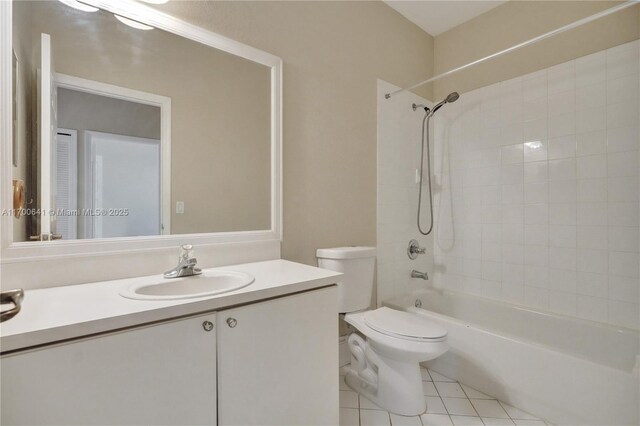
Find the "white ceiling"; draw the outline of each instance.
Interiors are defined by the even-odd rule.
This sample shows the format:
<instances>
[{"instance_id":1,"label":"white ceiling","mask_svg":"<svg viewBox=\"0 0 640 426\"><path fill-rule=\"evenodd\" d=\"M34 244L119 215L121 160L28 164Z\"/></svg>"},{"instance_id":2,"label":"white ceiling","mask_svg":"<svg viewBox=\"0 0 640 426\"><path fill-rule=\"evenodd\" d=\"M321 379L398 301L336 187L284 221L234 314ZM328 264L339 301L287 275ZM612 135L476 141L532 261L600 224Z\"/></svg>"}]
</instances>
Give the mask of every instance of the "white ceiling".
<instances>
[{"instance_id":1,"label":"white ceiling","mask_svg":"<svg viewBox=\"0 0 640 426\"><path fill-rule=\"evenodd\" d=\"M436 0L415 0L411 1L399 0L384 0L386 4L393 8L432 36L436 36L452 28L476 17L506 2L506 0L450 0L446 1Z\"/></svg>"}]
</instances>

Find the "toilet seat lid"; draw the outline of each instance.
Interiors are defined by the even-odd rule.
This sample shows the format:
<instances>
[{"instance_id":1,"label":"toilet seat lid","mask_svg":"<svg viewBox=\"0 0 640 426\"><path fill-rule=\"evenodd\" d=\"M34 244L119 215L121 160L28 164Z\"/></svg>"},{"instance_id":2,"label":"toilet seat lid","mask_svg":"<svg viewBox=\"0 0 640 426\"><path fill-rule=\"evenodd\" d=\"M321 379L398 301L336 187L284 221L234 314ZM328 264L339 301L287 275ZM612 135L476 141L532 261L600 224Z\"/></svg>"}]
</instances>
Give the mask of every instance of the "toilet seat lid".
<instances>
[{"instance_id":1,"label":"toilet seat lid","mask_svg":"<svg viewBox=\"0 0 640 426\"><path fill-rule=\"evenodd\" d=\"M447 331L439 325L419 315L396 310L384 307L375 310L366 312L364 316L365 323L374 330L384 334L411 340L426 340L441 339L447 336Z\"/></svg>"}]
</instances>

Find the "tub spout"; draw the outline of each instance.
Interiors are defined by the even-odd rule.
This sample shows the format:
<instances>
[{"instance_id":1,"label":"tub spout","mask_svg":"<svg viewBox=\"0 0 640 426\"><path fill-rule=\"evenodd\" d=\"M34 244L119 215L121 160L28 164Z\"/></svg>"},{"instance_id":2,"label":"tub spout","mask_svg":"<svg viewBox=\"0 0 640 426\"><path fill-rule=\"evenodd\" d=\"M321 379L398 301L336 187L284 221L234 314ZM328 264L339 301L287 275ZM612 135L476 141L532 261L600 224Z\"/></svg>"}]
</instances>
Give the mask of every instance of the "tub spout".
<instances>
[{"instance_id":1,"label":"tub spout","mask_svg":"<svg viewBox=\"0 0 640 426\"><path fill-rule=\"evenodd\" d=\"M412 270L411 275L412 278L419 278L424 280L428 280L428 276L427 272L421 272L416 270Z\"/></svg>"}]
</instances>

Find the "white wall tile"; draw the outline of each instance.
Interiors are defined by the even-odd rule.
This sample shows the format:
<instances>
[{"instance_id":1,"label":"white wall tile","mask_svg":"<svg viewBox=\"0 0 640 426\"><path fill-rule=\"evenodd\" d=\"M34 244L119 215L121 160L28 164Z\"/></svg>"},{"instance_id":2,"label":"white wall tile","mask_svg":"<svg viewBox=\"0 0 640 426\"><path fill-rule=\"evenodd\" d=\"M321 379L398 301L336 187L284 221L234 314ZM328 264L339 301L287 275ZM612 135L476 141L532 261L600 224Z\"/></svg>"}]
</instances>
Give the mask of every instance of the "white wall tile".
<instances>
[{"instance_id":1,"label":"white wall tile","mask_svg":"<svg viewBox=\"0 0 640 426\"><path fill-rule=\"evenodd\" d=\"M640 258L638 253L620 252L613 252L609 252L609 270L612 275L616 275L626 277L638 278L639 274Z\"/></svg>"},{"instance_id":2,"label":"white wall tile","mask_svg":"<svg viewBox=\"0 0 640 426\"><path fill-rule=\"evenodd\" d=\"M548 163L545 161L538 161L531 163L527 163L523 165L523 183L546 182L548 178L547 169Z\"/></svg>"},{"instance_id":3,"label":"white wall tile","mask_svg":"<svg viewBox=\"0 0 640 426\"><path fill-rule=\"evenodd\" d=\"M576 266L578 271L602 274L608 273L609 268L609 263L607 257L608 252L605 250L591 249L579 248L577 251L577 264Z\"/></svg>"},{"instance_id":4,"label":"white wall tile","mask_svg":"<svg viewBox=\"0 0 640 426\"><path fill-rule=\"evenodd\" d=\"M639 92L638 87L639 82L637 74L631 74L615 79L611 79L607 81L606 92L607 104L612 104L627 101L637 101Z\"/></svg>"},{"instance_id":5,"label":"white wall tile","mask_svg":"<svg viewBox=\"0 0 640 426\"><path fill-rule=\"evenodd\" d=\"M576 314L578 317L594 321L605 322L608 320L608 300L603 298L598 298L582 295L577 296Z\"/></svg>"},{"instance_id":6,"label":"white wall tile","mask_svg":"<svg viewBox=\"0 0 640 426\"><path fill-rule=\"evenodd\" d=\"M630 151L632 152L627 152L611 153L607 155L607 160L608 176L613 177L638 176L638 171L639 167L638 160L638 156L636 152Z\"/></svg>"},{"instance_id":7,"label":"white wall tile","mask_svg":"<svg viewBox=\"0 0 640 426\"><path fill-rule=\"evenodd\" d=\"M503 146L501 153L502 164L506 164L523 163L523 144L515 144L513 145Z\"/></svg>"},{"instance_id":8,"label":"white wall tile","mask_svg":"<svg viewBox=\"0 0 640 426\"><path fill-rule=\"evenodd\" d=\"M638 126L633 126L629 127L623 127L607 129L607 152L617 152L634 150L638 150L640 145L640 134Z\"/></svg>"},{"instance_id":9,"label":"white wall tile","mask_svg":"<svg viewBox=\"0 0 640 426\"><path fill-rule=\"evenodd\" d=\"M577 215L576 213L577 207L576 203L551 203L549 206L549 225L576 225L577 221ZM554 189L550 186L550 190Z\"/></svg>"},{"instance_id":10,"label":"white wall tile","mask_svg":"<svg viewBox=\"0 0 640 426\"><path fill-rule=\"evenodd\" d=\"M605 81L606 79L606 51L602 51L580 58L576 59L575 65L576 71L576 87L582 87Z\"/></svg>"},{"instance_id":11,"label":"white wall tile","mask_svg":"<svg viewBox=\"0 0 640 426\"><path fill-rule=\"evenodd\" d=\"M548 123L548 138L554 138L574 134L576 126L576 113L572 112L554 116L550 116Z\"/></svg>"},{"instance_id":12,"label":"white wall tile","mask_svg":"<svg viewBox=\"0 0 640 426\"><path fill-rule=\"evenodd\" d=\"M549 225L549 244L551 247L570 248L575 248L577 244L577 227L573 225Z\"/></svg>"},{"instance_id":13,"label":"white wall tile","mask_svg":"<svg viewBox=\"0 0 640 426\"><path fill-rule=\"evenodd\" d=\"M607 152L607 132L603 130L592 132L577 134L577 155L579 156L601 154Z\"/></svg>"},{"instance_id":14,"label":"white wall tile","mask_svg":"<svg viewBox=\"0 0 640 426\"><path fill-rule=\"evenodd\" d=\"M437 244L450 244L447 250L436 247L442 267L434 274L441 287L472 293L595 321L640 329L638 308L640 293L640 151L640 43L633 42L580 58L528 75L474 91L469 102L462 101L447 109L451 122L448 127L437 124L441 142L447 137L447 151L436 149L436 160L448 162L438 168L443 188L459 188L438 194L442 238ZM391 170L387 174L403 184L412 176ZM394 194L393 204L403 204L404 195ZM398 211L391 211L389 218L407 219Z\"/></svg>"},{"instance_id":15,"label":"white wall tile","mask_svg":"<svg viewBox=\"0 0 640 426\"><path fill-rule=\"evenodd\" d=\"M585 86L576 89L575 100L576 109L580 110L590 108L601 107L607 103L607 86L605 81Z\"/></svg>"},{"instance_id":16,"label":"white wall tile","mask_svg":"<svg viewBox=\"0 0 640 426\"><path fill-rule=\"evenodd\" d=\"M565 315L569 315L576 316L577 304L577 295L574 293L570 293L554 291L550 291L549 303L549 307L551 311Z\"/></svg>"},{"instance_id":17,"label":"white wall tile","mask_svg":"<svg viewBox=\"0 0 640 426\"><path fill-rule=\"evenodd\" d=\"M608 282L609 278L608 274L595 273L591 272L577 271L577 293L589 296L607 298L609 294Z\"/></svg>"},{"instance_id":18,"label":"white wall tile","mask_svg":"<svg viewBox=\"0 0 640 426\"><path fill-rule=\"evenodd\" d=\"M606 125L607 129L611 129L621 127L625 127L638 126L639 122L638 111L638 103L635 101L626 101L623 102L607 105L606 112ZM598 123L593 125L601 126L599 120ZM594 115L593 119L596 119L595 114Z\"/></svg>"},{"instance_id":19,"label":"white wall tile","mask_svg":"<svg viewBox=\"0 0 640 426\"><path fill-rule=\"evenodd\" d=\"M639 304L635 303L624 302L609 300L609 323L626 327L637 328L638 326L638 319L640 315Z\"/></svg>"},{"instance_id":20,"label":"white wall tile","mask_svg":"<svg viewBox=\"0 0 640 426\"><path fill-rule=\"evenodd\" d=\"M608 227L608 248L613 251L618 251L638 253L640 247L639 228L637 227L614 227Z\"/></svg>"},{"instance_id":21,"label":"white wall tile","mask_svg":"<svg viewBox=\"0 0 640 426\"><path fill-rule=\"evenodd\" d=\"M607 176L607 156L603 154L598 155L585 156L577 158L577 176L579 179L592 178L602 178Z\"/></svg>"},{"instance_id":22,"label":"white wall tile","mask_svg":"<svg viewBox=\"0 0 640 426\"><path fill-rule=\"evenodd\" d=\"M573 158L566 158L568 159L550 160L548 164L548 175L550 181L569 180L576 178L576 160Z\"/></svg>"},{"instance_id":23,"label":"white wall tile","mask_svg":"<svg viewBox=\"0 0 640 426\"><path fill-rule=\"evenodd\" d=\"M576 153L576 139L575 135L568 135L562 137L549 139L548 144L548 159L552 160L575 157Z\"/></svg>"},{"instance_id":24,"label":"white wall tile","mask_svg":"<svg viewBox=\"0 0 640 426\"><path fill-rule=\"evenodd\" d=\"M631 45L622 45L607 50L606 55L606 68L607 80L615 79L632 74L637 74L639 66L638 59L638 50L633 48Z\"/></svg>"},{"instance_id":25,"label":"white wall tile","mask_svg":"<svg viewBox=\"0 0 640 426\"><path fill-rule=\"evenodd\" d=\"M640 210L637 202L612 202L607 204L608 210L608 223L620 226L632 226L636 227L640 225Z\"/></svg>"},{"instance_id":26,"label":"white wall tile","mask_svg":"<svg viewBox=\"0 0 640 426\"><path fill-rule=\"evenodd\" d=\"M606 202L608 199L608 183L607 179L599 178L595 178L591 179L581 179L577 181L577 202Z\"/></svg>"},{"instance_id":27,"label":"white wall tile","mask_svg":"<svg viewBox=\"0 0 640 426\"><path fill-rule=\"evenodd\" d=\"M605 129L607 125L607 121L609 118L609 111L605 112L601 106L597 106L597 107L581 109L576 111L575 116L575 129L576 133L581 133L592 132ZM611 117L611 120L619 120L618 117ZM612 115L618 112L617 110L611 113ZM615 109L613 105L610 109Z\"/></svg>"},{"instance_id":28,"label":"white wall tile","mask_svg":"<svg viewBox=\"0 0 640 426\"><path fill-rule=\"evenodd\" d=\"M577 208L577 224L581 226L603 226L607 224L607 203L578 203Z\"/></svg>"}]
</instances>

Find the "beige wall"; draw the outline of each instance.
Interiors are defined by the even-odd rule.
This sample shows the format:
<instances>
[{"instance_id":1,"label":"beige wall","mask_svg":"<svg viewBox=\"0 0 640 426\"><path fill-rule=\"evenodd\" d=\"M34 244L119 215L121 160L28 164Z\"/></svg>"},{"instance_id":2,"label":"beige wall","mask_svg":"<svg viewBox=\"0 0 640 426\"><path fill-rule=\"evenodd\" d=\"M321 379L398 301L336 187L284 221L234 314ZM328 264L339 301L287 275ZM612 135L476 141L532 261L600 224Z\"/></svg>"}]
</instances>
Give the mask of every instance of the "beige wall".
<instances>
[{"instance_id":1,"label":"beige wall","mask_svg":"<svg viewBox=\"0 0 640 426\"><path fill-rule=\"evenodd\" d=\"M196 24L279 56L284 60L284 240L282 246L282 258L309 264L316 264L315 253L316 248L355 244L376 245L376 89L377 77L404 87L432 74L433 39L382 2L221 2L173 1L157 8Z\"/></svg>"},{"instance_id":2,"label":"beige wall","mask_svg":"<svg viewBox=\"0 0 640 426\"><path fill-rule=\"evenodd\" d=\"M510 1L476 18L435 37L435 73L444 72L496 52L618 4L618 2L594 1ZM497 59L493 60L434 83L434 99L440 99L452 91L466 92L487 85L539 70L639 38L640 34L640 5L630 8Z\"/></svg>"}]
</instances>

